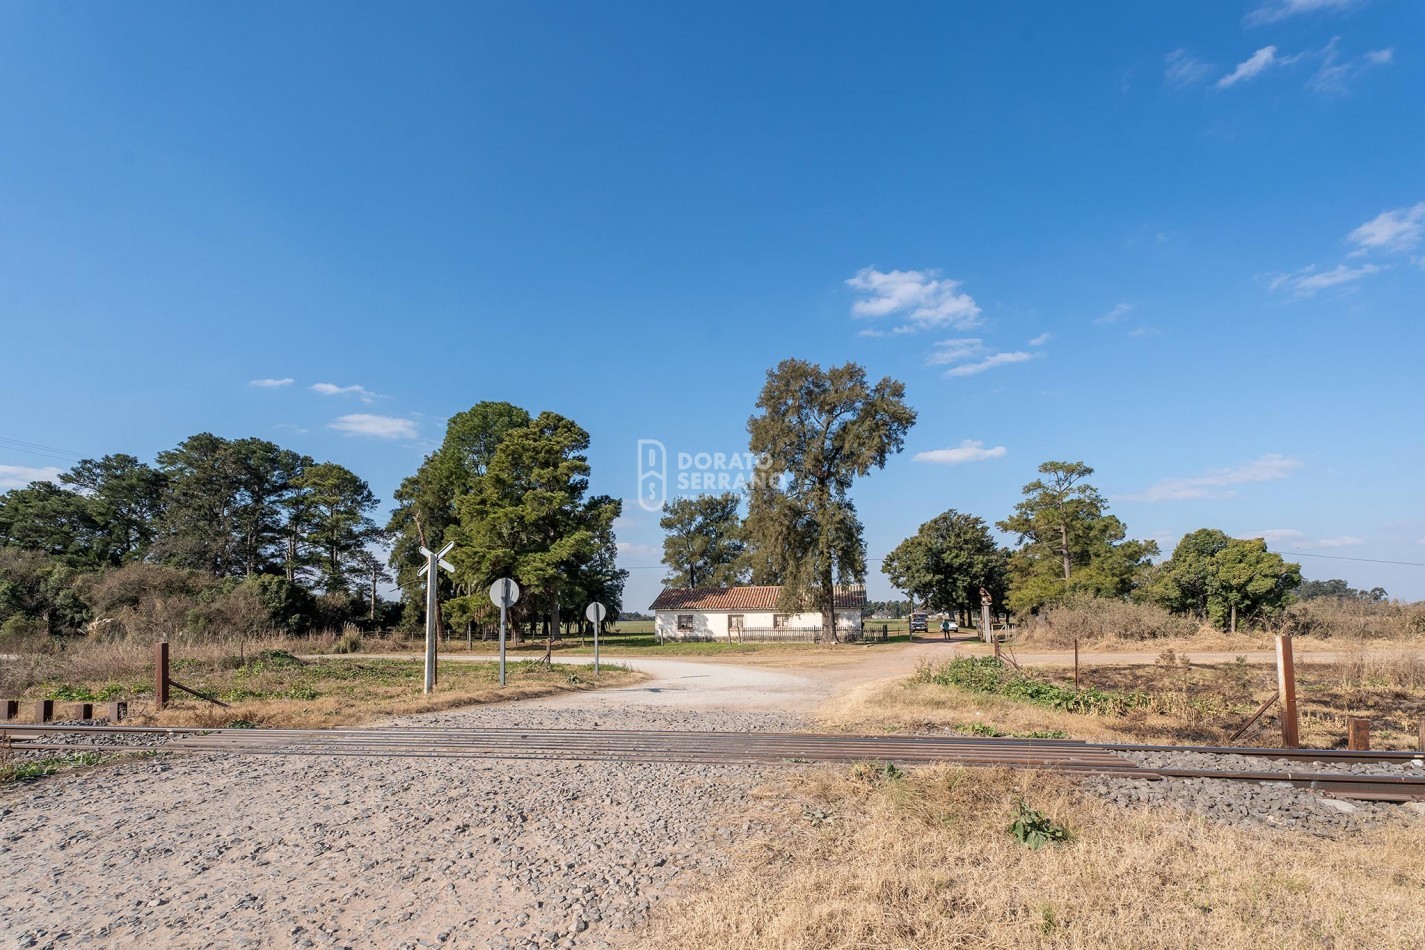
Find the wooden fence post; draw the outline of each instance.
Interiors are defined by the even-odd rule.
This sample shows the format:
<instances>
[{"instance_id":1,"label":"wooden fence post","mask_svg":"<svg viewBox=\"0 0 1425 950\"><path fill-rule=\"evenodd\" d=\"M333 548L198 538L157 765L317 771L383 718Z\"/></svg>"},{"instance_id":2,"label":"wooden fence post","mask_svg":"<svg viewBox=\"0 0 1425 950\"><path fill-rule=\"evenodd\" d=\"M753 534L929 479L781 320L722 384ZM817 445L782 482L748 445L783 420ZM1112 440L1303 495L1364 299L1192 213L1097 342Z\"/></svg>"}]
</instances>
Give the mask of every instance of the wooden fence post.
<instances>
[{"instance_id":1,"label":"wooden fence post","mask_svg":"<svg viewBox=\"0 0 1425 950\"><path fill-rule=\"evenodd\" d=\"M1353 750L1370 751L1370 729L1371 721L1367 719L1348 718L1348 749Z\"/></svg>"},{"instance_id":2,"label":"wooden fence post","mask_svg":"<svg viewBox=\"0 0 1425 950\"><path fill-rule=\"evenodd\" d=\"M1079 639L1075 637L1074 644L1074 687L1077 692L1080 688L1080 675L1079 652Z\"/></svg>"},{"instance_id":3,"label":"wooden fence post","mask_svg":"<svg viewBox=\"0 0 1425 950\"><path fill-rule=\"evenodd\" d=\"M1277 659L1280 700L1282 704L1281 719L1283 748L1299 748L1299 723L1296 697L1292 640L1290 635L1278 635L1277 640Z\"/></svg>"},{"instance_id":4,"label":"wooden fence post","mask_svg":"<svg viewBox=\"0 0 1425 950\"><path fill-rule=\"evenodd\" d=\"M157 711L163 711L168 703L169 695L169 646L167 642L155 643L154 650L155 678L155 707Z\"/></svg>"}]
</instances>

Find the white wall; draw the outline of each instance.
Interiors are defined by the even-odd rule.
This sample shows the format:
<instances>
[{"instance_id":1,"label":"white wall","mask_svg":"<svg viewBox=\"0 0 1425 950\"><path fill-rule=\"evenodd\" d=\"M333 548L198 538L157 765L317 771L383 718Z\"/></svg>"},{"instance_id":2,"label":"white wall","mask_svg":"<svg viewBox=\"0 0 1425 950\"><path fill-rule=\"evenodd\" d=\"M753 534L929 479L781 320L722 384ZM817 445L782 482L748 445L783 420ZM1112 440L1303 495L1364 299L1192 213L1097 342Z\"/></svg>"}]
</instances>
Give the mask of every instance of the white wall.
<instances>
[{"instance_id":1,"label":"white wall","mask_svg":"<svg viewBox=\"0 0 1425 950\"><path fill-rule=\"evenodd\" d=\"M723 640L729 639L729 617L734 614L742 614L744 629L772 628L774 624L774 611L743 611L682 609L655 612L655 633L661 639L677 639L688 634L677 631L677 618L679 614L693 614L694 628L692 635ZM795 629L817 628L821 626L822 618L820 613L801 613L790 616L785 626ZM836 620L838 628L847 626L860 630L862 626L860 609L838 611Z\"/></svg>"}]
</instances>

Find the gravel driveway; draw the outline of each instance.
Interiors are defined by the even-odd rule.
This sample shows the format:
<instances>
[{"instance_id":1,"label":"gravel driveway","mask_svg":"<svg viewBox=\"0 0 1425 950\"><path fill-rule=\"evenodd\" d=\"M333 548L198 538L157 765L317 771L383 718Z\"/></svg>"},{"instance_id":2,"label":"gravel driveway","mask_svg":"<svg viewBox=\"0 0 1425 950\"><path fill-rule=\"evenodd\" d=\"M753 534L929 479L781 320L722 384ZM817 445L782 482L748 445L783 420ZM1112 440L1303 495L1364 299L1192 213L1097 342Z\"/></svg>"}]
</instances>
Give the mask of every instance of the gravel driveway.
<instances>
[{"instance_id":1,"label":"gravel driveway","mask_svg":"<svg viewBox=\"0 0 1425 950\"><path fill-rule=\"evenodd\" d=\"M25 783L0 791L0 866L8 871L0 897L0 946L325 947L457 947L600 946L619 943L664 891L689 872L714 869L730 843L763 832L749 790L778 771L726 766L252 756L162 756ZM803 721L775 708L799 687L790 674L668 661L640 661L653 678L634 687L404 718L400 725L777 730L802 729Z\"/></svg>"}]
</instances>

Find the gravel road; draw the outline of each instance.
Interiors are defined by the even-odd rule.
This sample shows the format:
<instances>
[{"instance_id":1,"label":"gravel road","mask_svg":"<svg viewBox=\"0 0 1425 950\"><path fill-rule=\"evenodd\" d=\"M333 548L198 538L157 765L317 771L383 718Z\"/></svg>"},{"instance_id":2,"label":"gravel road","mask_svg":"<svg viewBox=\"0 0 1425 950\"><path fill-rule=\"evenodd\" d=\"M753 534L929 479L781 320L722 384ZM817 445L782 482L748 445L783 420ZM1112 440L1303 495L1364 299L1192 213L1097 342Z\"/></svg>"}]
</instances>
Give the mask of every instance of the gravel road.
<instances>
[{"instance_id":1,"label":"gravel road","mask_svg":"<svg viewBox=\"0 0 1425 950\"><path fill-rule=\"evenodd\" d=\"M661 895L686 877L716 868L732 842L767 833L749 789L783 771L724 766L250 756L163 756L25 783L0 791L0 865L8 872L0 897L0 946L327 947L595 947L618 944ZM802 720L774 710L755 684L776 688L781 674L660 661L639 663L655 677L635 687L403 718L400 725L777 730L803 728Z\"/></svg>"}]
</instances>

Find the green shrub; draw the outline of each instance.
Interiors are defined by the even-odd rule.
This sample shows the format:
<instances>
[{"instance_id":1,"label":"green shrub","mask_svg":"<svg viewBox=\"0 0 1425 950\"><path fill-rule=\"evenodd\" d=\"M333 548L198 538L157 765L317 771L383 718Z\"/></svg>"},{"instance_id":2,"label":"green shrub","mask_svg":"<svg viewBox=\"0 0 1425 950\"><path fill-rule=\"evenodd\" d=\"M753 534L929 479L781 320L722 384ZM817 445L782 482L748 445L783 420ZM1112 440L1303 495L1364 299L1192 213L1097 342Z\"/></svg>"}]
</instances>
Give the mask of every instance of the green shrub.
<instances>
[{"instance_id":1,"label":"green shrub","mask_svg":"<svg viewBox=\"0 0 1425 950\"><path fill-rule=\"evenodd\" d=\"M1056 843L1068 841L1071 835L1067 827L1055 822L1042 812L1029 806L1025 801L1021 800L1018 804L1017 816L1008 830L1013 837L1022 844L1037 851L1047 843Z\"/></svg>"}]
</instances>

